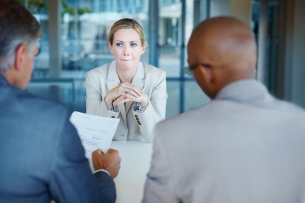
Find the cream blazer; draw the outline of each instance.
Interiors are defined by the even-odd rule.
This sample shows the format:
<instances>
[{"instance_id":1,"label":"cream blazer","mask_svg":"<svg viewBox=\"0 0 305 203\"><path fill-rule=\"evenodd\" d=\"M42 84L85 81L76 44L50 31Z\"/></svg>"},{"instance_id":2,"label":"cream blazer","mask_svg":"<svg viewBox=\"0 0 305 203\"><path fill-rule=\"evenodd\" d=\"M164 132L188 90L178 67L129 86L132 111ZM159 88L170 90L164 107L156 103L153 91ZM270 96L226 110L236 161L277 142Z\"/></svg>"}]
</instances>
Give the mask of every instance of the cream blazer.
<instances>
[{"instance_id":1,"label":"cream blazer","mask_svg":"<svg viewBox=\"0 0 305 203\"><path fill-rule=\"evenodd\" d=\"M304 159L305 151L305 111L293 105L274 99L262 84L254 80L239 80L224 87L210 103L204 105L162 122L156 125L151 168L147 176L143 203L154 203L158 202L171 203L185 202L192 203L280 203L305 202L305 163Z\"/></svg>"},{"instance_id":2,"label":"cream blazer","mask_svg":"<svg viewBox=\"0 0 305 203\"><path fill-rule=\"evenodd\" d=\"M149 98L149 103L145 111L141 113L134 110L135 106L133 102L126 102L128 103L118 105L119 112L108 110L104 101L104 98L108 91L117 86L120 81L116 71L116 63L114 61L110 63L94 69L88 72L86 78L86 114L96 115L104 117L119 118L120 120L118 127L114 136L114 140L126 141L127 140L137 140L149 142L153 139L154 135L153 131L156 123L164 119L165 117L167 95L166 86L166 75L164 71L145 63L139 62L137 70L131 84L136 86L144 92Z\"/></svg>"}]
</instances>

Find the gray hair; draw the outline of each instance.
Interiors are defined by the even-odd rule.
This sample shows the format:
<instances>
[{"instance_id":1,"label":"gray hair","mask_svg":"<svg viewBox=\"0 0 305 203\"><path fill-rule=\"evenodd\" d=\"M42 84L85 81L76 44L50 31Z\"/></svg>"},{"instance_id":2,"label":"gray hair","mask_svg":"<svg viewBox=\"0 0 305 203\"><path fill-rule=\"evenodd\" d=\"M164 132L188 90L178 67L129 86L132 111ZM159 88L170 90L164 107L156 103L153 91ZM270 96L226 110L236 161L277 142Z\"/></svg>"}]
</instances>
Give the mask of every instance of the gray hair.
<instances>
[{"instance_id":1,"label":"gray hair","mask_svg":"<svg viewBox=\"0 0 305 203\"><path fill-rule=\"evenodd\" d=\"M28 53L32 53L34 49L38 39L42 34L40 26L38 22L34 16L22 5L16 1L8 0L1 0L0 5L0 60L0 72L4 73L8 71L13 64L16 56L16 50L21 44L25 44L29 47L27 48Z\"/></svg>"}]
</instances>

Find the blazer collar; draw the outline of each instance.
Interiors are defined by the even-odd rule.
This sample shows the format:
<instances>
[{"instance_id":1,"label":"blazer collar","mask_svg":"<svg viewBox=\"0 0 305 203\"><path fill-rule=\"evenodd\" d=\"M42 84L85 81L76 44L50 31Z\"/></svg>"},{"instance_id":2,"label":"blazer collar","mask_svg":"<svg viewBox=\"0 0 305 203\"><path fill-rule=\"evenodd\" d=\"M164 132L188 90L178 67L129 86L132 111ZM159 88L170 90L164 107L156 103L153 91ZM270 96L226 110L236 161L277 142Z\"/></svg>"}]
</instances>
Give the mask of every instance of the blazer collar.
<instances>
[{"instance_id":1,"label":"blazer collar","mask_svg":"<svg viewBox=\"0 0 305 203\"><path fill-rule=\"evenodd\" d=\"M231 83L224 87L217 95L215 99L216 100L232 100L234 101L246 103L253 104L259 103L267 100L271 100L270 101L274 99L269 93L265 86L261 83L253 79L246 79L242 80L239 80Z\"/></svg>"},{"instance_id":2,"label":"blazer collar","mask_svg":"<svg viewBox=\"0 0 305 203\"><path fill-rule=\"evenodd\" d=\"M110 90L117 86L120 81L118 75L116 71L116 65L115 61L113 61L109 64L108 73L107 80L106 82L109 89Z\"/></svg>"},{"instance_id":3,"label":"blazer collar","mask_svg":"<svg viewBox=\"0 0 305 203\"><path fill-rule=\"evenodd\" d=\"M142 80L143 79L145 78L144 66L142 62L139 62L138 65L136 72L132 80L132 84L136 86L141 90L144 84ZM114 85L111 89L116 86L120 82L116 69L116 65L115 61L112 61L109 66L108 71L107 81L107 85L110 84ZM116 85L115 83L116 81Z\"/></svg>"},{"instance_id":4,"label":"blazer collar","mask_svg":"<svg viewBox=\"0 0 305 203\"><path fill-rule=\"evenodd\" d=\"M136 86L140 89L142 90L142 89L144 85L143 80L145 77L144 66L142 62L139 62L138 65L136 72L132 80L132 84Z\"/></svg>"},{"instance_id":5,"label":"blazer collar","mask_svg":"<svg viewBox=\"0 0 305 203\"><path fill-rule=\"evenodd\" d=\"M132 84L136 86L137 87L142 90L144 85L144 80L145 76L143 63L139 62L138 61L138 66L135 74L132 80ZM133 102L127 102L126 105L126 112L128 112L130 108L133 104Z\"/></svg>"}]
</instances>

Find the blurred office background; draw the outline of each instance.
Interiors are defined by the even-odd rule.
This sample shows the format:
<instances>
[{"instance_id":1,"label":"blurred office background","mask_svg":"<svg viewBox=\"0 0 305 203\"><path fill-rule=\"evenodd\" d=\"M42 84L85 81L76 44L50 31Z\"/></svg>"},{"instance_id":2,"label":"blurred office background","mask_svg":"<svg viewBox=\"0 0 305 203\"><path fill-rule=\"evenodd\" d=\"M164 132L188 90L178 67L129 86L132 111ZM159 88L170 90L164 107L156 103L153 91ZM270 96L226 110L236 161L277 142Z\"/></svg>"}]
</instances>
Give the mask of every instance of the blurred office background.
<instances>
[{"instance_id":1,"label":"blurred office background","mask_svg":"<svg viewBox=\"0 0 305 203\"><path fill-rule=\"evenodd\" d=\"M169 118L187 110L208 102L209 98L199 89L192 77L183 71L187 64L186 45L193 29L200 21L210 17L227 15L237 17L250 26L256 36L258 47L257 79L263 82L275 97L289 101L305 107L305 95L304 91L305 85L305 0L300 0L19 0L31 11L41 24L44 33L40 41L41 53L36 58L32 79L27 90L36 95L67 104L73 110L85 112L85 79L87 71L114 60L108 49L107 42L108 33L113 23L122 18L134 18L144 27L147 45L146 52L141 56L141 61L154 65L167 72L167 88L168 94L166 118Z\"/></svg>"}]
</instances>

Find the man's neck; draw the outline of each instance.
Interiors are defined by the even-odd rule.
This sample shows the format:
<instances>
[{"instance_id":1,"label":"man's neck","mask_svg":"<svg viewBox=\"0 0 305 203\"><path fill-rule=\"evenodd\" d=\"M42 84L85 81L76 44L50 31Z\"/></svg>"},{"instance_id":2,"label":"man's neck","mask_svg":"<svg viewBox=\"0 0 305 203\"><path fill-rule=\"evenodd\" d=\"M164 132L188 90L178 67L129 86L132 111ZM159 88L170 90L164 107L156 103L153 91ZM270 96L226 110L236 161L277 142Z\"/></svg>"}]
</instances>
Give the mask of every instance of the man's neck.
<instances>
[{"instance_id":1,"label":"man's neck","mask_svg":"<svg viewBox=\"0 0 305 203\"><path fill-rule=\"evenodd\" d=\"M0 75L11 85L18 87L18 85L16 83L16 77L12 70L11 69L9 70L8 71L4 73L5 72L0 72Z\"/></svg>"}]
</instances>

